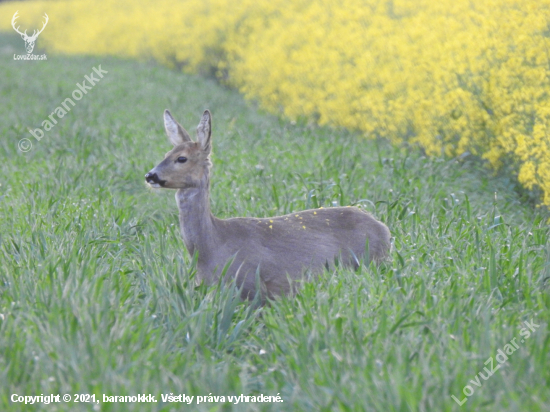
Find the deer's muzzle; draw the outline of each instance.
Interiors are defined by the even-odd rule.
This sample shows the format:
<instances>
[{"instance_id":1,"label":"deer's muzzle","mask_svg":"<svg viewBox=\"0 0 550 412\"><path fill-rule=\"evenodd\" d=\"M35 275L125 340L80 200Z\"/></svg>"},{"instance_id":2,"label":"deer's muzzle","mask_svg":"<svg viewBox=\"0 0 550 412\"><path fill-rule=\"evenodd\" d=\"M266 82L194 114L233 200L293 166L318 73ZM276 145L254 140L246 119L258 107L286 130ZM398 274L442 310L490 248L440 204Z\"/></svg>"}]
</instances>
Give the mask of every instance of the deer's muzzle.
<instances>
[{"instance_id":1,"label":"deer's muzzle","mask_svg":"<svg viewBox=\"0 0 550 412\"><path fill-rule=\"evenodd\" d=\"M145 175L145 179L147 183L154 187L163 187L166 182L165 180L161 180L156 173L155 173L150 172Z\"/></svg>"}]
</instances>

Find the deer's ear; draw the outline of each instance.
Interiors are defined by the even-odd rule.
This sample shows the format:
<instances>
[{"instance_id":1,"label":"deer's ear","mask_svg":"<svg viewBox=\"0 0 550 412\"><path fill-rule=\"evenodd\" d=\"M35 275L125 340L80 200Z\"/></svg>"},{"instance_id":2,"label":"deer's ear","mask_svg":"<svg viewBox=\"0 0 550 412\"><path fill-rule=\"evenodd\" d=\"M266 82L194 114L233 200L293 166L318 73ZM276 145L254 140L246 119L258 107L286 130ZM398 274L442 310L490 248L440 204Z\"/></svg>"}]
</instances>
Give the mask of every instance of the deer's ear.
<instances>
[{"instance_id":1,"label":"deer's ear","mask_svg":"<svg viewBox=\"0 0 550 412\"><path fill-rule=\"evenodd\" d=\"M197 133L198 141L200 144L203 151L210 153L211 149L211 113L206 109L203 114L199 124L197 128Z\"/></svg>"},{"instance_id":2,"label":"deer's ear","mask_svg":"<svg viewBox=\"0 0 550 412\"><path fill-rule=\"evenodd\" d=\"M164 110L164 123L166 132L169 139L174 146L176 146L185 142L192 141L188 133L172 116L169 110Z\"/></svg>"}]
</instances>

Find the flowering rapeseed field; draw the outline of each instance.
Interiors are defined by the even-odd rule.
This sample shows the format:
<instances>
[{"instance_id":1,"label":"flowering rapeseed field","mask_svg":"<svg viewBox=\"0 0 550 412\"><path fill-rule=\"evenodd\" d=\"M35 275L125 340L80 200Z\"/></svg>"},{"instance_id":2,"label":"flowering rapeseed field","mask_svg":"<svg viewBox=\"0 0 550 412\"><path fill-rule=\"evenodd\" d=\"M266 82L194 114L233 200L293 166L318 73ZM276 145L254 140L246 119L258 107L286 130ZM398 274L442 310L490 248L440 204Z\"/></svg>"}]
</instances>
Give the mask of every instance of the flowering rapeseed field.
<instances>
[{"instance_id":1,"label":"flowering rapeseed field","mask_svg":"<svg viewBox=\"0 0 550 412\"><path fill-rule=\"evenodd\" d=\"M21 28L39 27L42 14L47 12L51 21L38 42L49 50L64 53L108 54L156 59L164 64L189 71L214 74L266 108L293 118L304 117L320 123L360 130L370 137L385 137L397 143L407 142L420 145L429 154L459 155L467 151L486 159L497 170L505 166L525 188L541 190L543 204L550 205L550 55L550 0L390 0L242 0L238 2L227 0L104 0L93 2L75 1L8 3L0 5L0 30L10 30L11 15L19 9Z\"/></svg>"}]
</instances>

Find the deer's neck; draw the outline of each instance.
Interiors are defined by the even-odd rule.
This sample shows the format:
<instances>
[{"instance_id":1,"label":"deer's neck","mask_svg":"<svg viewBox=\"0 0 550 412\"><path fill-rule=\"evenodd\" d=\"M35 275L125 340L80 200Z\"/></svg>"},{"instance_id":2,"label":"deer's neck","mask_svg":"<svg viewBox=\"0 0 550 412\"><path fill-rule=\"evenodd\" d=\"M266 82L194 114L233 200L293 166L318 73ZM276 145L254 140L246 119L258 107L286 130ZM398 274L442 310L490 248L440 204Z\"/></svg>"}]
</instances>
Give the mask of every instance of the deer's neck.
<instances>
[{"instance_id":1,"label":"deer's neck","mask_svg":"<svg viewBox=\"0 0 550 412\"><path fill-rule=\"evenodd\" d=\"M208 185L201 187L196 187L184 189L179 189L176 194L176 199L179 209L179 216L181 233L186 247L191 255L198 251L200 260L208 259L210 251L216 246L212 243L215 241L214 232L214 218L211 212L209 202L209 194Z\"/></svg>"}]
</instances>

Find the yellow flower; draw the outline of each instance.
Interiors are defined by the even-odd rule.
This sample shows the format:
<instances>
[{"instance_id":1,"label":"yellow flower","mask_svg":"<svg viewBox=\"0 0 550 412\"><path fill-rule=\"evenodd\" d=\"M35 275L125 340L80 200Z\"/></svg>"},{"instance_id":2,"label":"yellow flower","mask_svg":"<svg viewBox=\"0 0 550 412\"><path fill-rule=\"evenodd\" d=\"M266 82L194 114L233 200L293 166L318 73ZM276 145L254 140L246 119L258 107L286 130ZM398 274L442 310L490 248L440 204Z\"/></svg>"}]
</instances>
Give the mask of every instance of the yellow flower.
<instances>
[{"instance_id":1,"label":"yellow flower","mask_svg":"<svg viewBox=\"0 0 550 412\"><path fill-rule=\"evenodd\" d=\"M38 40L52 52L153 58L170 67L181 67L187 72L217 74L219 78L268 110L294 119L305 117L320 123L362 131L368 138L383 137L398 145L405 141L422 146L427 154L455 156L467 151L483 157L496 169L502 166L504 157L520 183L529 189L537 187L543 191L543 203L550 206L550 145L547 131L550 119L550 39L547 26L550 19L550 0L480 0L473 3L469 0L395 0L389 3L376 0L248 0L233 1L227 0L98 0L92 7L84 0L0 3L0 16L10 16L18 8L22 28L38 27L45 11L51 21ZM0 19L0 30L11 31L10 19Z\"/></svg>"}]
</instances>

